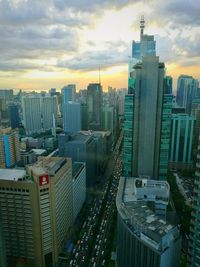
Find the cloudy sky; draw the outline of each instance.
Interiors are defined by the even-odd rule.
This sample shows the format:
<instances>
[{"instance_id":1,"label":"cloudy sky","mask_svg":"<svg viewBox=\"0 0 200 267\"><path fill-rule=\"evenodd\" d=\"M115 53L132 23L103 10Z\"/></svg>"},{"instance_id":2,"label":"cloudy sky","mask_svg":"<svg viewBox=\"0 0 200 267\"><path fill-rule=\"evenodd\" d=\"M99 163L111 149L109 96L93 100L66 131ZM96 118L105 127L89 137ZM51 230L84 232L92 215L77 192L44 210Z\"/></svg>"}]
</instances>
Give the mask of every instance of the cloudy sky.
<instances>
[{"instance_id":1,"label":"cloudy sky","mask_svg":"<svg viewBox=\"0 0 200 267\"><path fill-rule=\"evenodd\" d=\"M200 5L199 0L116 0L0 0L0 88L32 89L41 90L53 87L60 89L64 84L75 83L78 89L85 88L89 82L97 82L99 77L99 64L101 69L101 78L105 91L108 85L118 88L127 87L127 79L128 61L131 54L131 40L139 40L139 22L141 15L145 16L146 24L145 33L154 34L157 42L157 53L166 64L167 74L171 75L176 79L181 73L192 75L196 78L200 79Z\"/></svg>"}]
</instances>

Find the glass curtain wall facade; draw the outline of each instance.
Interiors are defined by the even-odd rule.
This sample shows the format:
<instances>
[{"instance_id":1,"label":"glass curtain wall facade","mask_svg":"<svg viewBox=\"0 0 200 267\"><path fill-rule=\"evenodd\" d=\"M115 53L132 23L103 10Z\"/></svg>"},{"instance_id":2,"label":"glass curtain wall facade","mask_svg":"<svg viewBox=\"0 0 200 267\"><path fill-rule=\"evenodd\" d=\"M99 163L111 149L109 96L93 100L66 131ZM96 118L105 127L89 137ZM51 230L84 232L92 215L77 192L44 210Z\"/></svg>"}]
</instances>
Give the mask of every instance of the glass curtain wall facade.
<instances>
[{"instance_id":1,"label":"glass curtain wall facade","mask_svg":"<svg viewBox=\"0 0 200 267\"><path fill-rule=\"evenodd\" d=\"M196 167L195 178L194 186L193 199L193 209L191 215L191 219L189 248L188 263L188 267L196 267L200 266L200 138L199 141L198 150Z\"/></svg>"},{"instance_id":2,"label":"glass curtain wall facade","mask_svg":"<svg viewBox=\"0 0 200 267\"><path fill-rule=\"evenodd\" d=\"M166 177L168 169L169 158L170 144L171 124L172 108L172 102L173 98L172 91L172 78L168 76L166 76L164 80L164 89L163 104L162 115L161 130L160 151L159 175L159 176L161 180L166 179Z\"/></svg>"}]
</instances>

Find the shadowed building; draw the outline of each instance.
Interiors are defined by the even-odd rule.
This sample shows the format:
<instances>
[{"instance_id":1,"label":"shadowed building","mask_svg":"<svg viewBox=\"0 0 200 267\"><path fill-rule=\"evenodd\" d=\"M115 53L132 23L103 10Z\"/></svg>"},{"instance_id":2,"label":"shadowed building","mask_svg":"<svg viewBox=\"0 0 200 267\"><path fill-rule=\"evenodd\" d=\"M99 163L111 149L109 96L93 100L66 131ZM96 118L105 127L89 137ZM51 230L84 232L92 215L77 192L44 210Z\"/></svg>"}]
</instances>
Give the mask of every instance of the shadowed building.
<instances>
[{"instance_id":1,"label":"shadowed building","mask_svg":"<svg viewBox=\"0 0 200 267\"><path fill-rule=\"evenodd\" d=\"M99 83L92 83L88 85L87 90L87 112L88 126L88 130L92 130L97 131L102 129L102 111L103 113L102 106L103 102L102 87Z\"/></svg>"}]
</instances>

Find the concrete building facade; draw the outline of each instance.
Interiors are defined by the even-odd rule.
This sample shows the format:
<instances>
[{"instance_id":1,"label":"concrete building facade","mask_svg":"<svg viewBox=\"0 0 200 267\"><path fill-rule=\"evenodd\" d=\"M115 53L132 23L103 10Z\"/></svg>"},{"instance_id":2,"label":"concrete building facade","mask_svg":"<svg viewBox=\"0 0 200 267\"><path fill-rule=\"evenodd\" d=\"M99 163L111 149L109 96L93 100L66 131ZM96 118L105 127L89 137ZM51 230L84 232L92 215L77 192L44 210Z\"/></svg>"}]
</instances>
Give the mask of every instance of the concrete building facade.
<instances>
[{"instance_id":1,"label":"concrete building facade","mask_svg":"<svg viewBox=\"0 0 200 267\"><path fill-rule=\"evenodd\" d=\"M55 96L35 94L36 95L30 95L24 96L23 95L22 100L23 120L25 129L27 134L39 133L53 128L53 115L56 120L57 116L57 110L58 112L57 104L57 97Z\"/></svg>"},{"instance_id":2,"label":"concrete building facade","mask_svg":"<svg viewBox=\"0 0 200 267\"><path fill-rule=\"evenodd\" d=\"M0 170L0 206L2 213L2 218L3 236L5 243L8 266L13 266L21 262L26 266L37 267L48 267L53 265L57 262L59 253L60 253L69 228L73 221L72 208L72 164L70 159L52 157L48 158L42 157L35 164L28 166L27 171L21 170Z\"/></svg>"}]
</instances>

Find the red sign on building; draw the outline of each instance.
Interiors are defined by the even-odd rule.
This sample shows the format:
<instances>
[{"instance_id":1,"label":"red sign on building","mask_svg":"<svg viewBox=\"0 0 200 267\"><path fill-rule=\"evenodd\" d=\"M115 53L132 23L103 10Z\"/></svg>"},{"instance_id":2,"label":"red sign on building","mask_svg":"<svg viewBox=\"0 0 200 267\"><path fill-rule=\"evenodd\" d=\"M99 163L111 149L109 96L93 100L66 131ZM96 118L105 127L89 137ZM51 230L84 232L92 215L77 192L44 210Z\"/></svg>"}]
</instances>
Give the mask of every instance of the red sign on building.
<instances>
[{"instance_id":1,"label":"red sign on building","mask_svg":"<svg viewBox=\"0 0 200 267\"><path fill-rule=\"evenodd\" d=\"M45 185L49 183L49 176L47 175L43 175L39 177L39 185L41 186Z\"/></svg>"}]
</instances>

